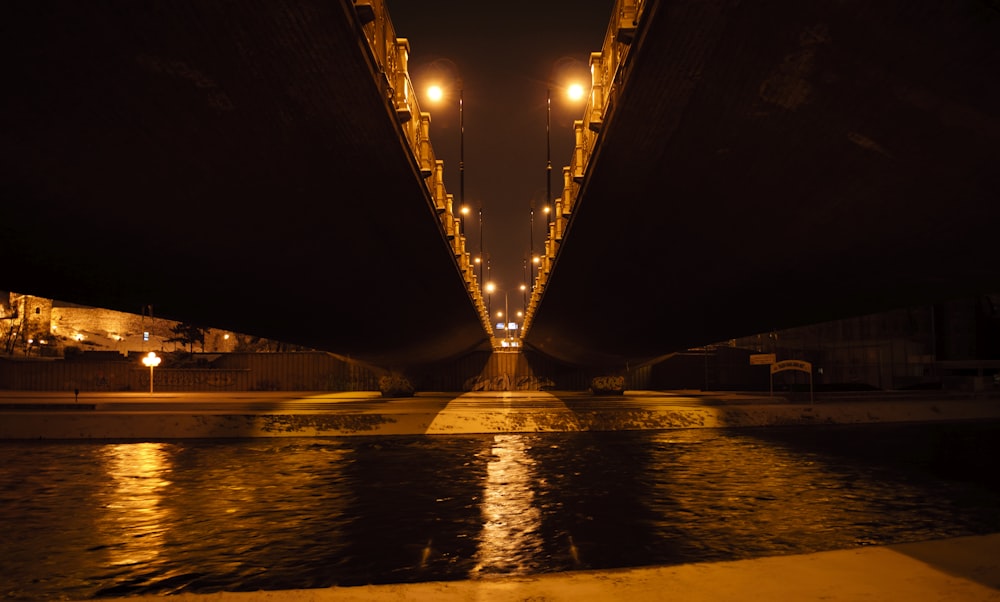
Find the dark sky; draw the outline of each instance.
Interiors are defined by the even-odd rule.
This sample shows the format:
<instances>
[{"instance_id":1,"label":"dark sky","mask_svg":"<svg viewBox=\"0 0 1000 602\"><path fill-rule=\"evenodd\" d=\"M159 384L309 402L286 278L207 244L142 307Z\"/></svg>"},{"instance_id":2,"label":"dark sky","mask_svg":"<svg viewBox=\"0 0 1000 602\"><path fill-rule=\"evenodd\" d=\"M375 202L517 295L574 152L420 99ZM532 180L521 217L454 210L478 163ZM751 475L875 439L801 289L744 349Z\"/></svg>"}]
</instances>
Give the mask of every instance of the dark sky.
<instances>
[{"instance_id":1,"label":"dark sky","mask_svg":"<svg viewBox=\"0 0 1000 602\"><path fill-rule=\"evenodd\" d=\"M483 208L483 243L498 292L493 298L494 311L507 291L512 314L521 306L520 284L525 281L523 263L529 250L531 201L535 202L534 252L540 252L545 236L545 219L540 210L546 195L546 93L552 87L551 127L552 197L561 197L562 167L569 164L574 138L572 123L583 116L583 104L567 102L558 87L573 76L589 85L589 55L601 48L614 4L613 0L549 0L493 3L494 9L466 0L386 0L398 37L408 38L411 47L409 69L423 111L431 112L431 141L438 159L444 160L446 189L459 201L460 132L457 95L446 105L433 107L423 94L435 71L455 71L462 79L464 106L465 202L473 208L472 220L466 220L469 248L474 256L479 250L479 221L474 211Z\"/></svg>"}]
</instances>

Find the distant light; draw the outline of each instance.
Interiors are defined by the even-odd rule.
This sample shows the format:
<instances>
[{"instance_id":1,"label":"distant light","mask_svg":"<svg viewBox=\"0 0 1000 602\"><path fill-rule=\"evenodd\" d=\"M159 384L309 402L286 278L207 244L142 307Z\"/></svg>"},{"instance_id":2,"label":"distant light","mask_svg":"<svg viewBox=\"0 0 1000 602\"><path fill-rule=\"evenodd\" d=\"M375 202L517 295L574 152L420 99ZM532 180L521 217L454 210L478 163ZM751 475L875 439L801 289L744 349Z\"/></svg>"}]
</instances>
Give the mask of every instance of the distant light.
<instances>
[{"instance_id":1,"label":"distant light","mask_svg":"<svg viewBox=\"0 0 1000 602\"><path fill-rule=\"evenodd\" d=\"M497 322L496 324L496 328L501 330L504 329L504 323L502 322Z\"/></svg>"},{"instance_id":2,"label":"distant light","mask_svg":"<svg viewBox=\"0 0 1000 602\"><path fill-rule=\"evenodd\" d=\"M153 371L161 362L161 358L157 356L155 352L151 351L142 359L142 363L150 369L150 387L149 392L151 396L153 393Z\"/></svg>"},{"instance_id":3,"label":"distant light","mask_svg":"<svg viewBox=\"0 0 1000 602\"><path fill-rule=\"evenodd\" d=\"M77 333L73 335L73 339L77 340L75 341L80 341L84 340L85 336L79 333Z\"/></svg>"},{"instance_id":4,"label":"distant light","mask_svg":"<svg viewBox=\"0 0 1000 602\"><path fill-rule=\"evenodd\" d=\"M501 346L504 347L509 347L510 345L508 341L507 340L503 340L502 342L501 340Z\"/></svg>"},{"instance_id":5,"label":"distant light","mask_svg":"<svg viewBox=\"0 0 1000 602\"><path fill-rule=\"evenodd\" d=\"M463 215L467 215L470 213L470 209L468 205L463 205L460 209L461 214Z\"/></svg>"},{"instance_id":6,"label":"distant light","mask_svg":"<svg viewBox=\"0 0 1000 602\"><path fill-rule=\"evenodd\" d=\"M150 333L148 331L144 331L143 334L143 341L148 341Z\"/></svg>"},{"instance_id":7,"label":"distant light","mask_svg":"<svg viewBox=\"0 0 1000 602\"><path fill-rule=\"evenodd\" d=\"M491 293L495 291L495 287L494 283L490 282L486 282L485 289L487 293Z\"/></svg>"},{"instance_id":8,"label":"distant light","mask_svg":"<svg viewBox=\"0 0 1000 602\"><path fill-rule=\"evenodd\" d=\"M434 102L438 102L442 99L444 95L444 91L440 86L436 85L431 85L427 90L427 95L430 100Z\"/></svg>"},{"instance_id":9,"label":"distant light","mask_svg":"<svg viewBox=\"0 0 1000 602\"><path fill-rule=\"evenodd\" d=\"M576 101L581 99L585 96L585 91L583 86L579 84L573 84L568 87L567 91L567 95L571 100Z\"/></svg>"},{"instance_id":10,"label":"distant light","mask_svg":"<svg viewBox=\"0 0 1000 602\"><path fill-rule=\"evenodd\" d=\"M225 339L223 340L228 340L230 337L231 336L227 333L228 334L224 334L223 338Z\"/></svg>"},{"instance_id":11,"label":"distant light","mask_svg":"<svg viewBox=\"0 0 1000 602\"><path fill-rule=\"evenodd\" d=\"M517 323L513 322L509 322L507 326L507 329L510 330L517 330Z\"/></svg>"}]
</instances>

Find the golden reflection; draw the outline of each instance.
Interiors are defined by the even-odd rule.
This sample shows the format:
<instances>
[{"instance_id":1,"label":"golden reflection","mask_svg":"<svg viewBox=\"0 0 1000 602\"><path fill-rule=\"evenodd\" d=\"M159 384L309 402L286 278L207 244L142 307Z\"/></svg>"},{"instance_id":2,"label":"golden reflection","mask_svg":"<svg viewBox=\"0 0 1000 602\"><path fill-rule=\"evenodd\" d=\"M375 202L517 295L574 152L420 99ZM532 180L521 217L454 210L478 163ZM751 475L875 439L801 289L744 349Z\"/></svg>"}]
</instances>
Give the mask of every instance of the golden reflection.
<instances>
[{"instance_id":1,"label":"golden reflection","mask_svg":"<svg viewBox=\"0 0 1000 602\"><path fill-rule=\"evenodd\" d=\"M536 480L534 461L528 452L531 448L526 442L525 436L517 434L495 435L492 450L493 457L488 463L481 508L483 521L476 554L477 563L471 574L496 573L514 574L527 572L535 559L535 552L541 548L541 512L535 502L534 484Z\"/></svg>"},{"instance_id":2,"label":"golden reflection","mask_svg":"<svg viewBox=\"0 0 1000 602\"><path fill-rule=\"evenodd\" d=\"M217 525L217 536L237 543L234 550L246 550L248 555L269 553L261 546L271 538L278 538L285 533L308 533L317 516L339 513L334 510L349 503L349 493L341 484L341 467L350 463L347 451L320 444L299 446L294 444L281 449L280 453L268 456L261 467L244 465L248 456L234 454L209 466L205 465L185 487L185 499L174 502L188 518L194 513ZM198 541L202 536L202 521L189 519L178 522L176 537L184 541ZM289 504L289 498L296 499L296 504Z\"/></svg>"},{"instance_id":3,"label":"golden reflection","mask_svg":"<svg viewBox=\"0 0 1000 602\"><path fill-rule=\"evenodd\" d=\"M169 478L172 466L167 443L125 443L109 445L104 448L105 468L109 481L99 526L111 565L129 565L146 562L156 558L163 550L165 534L171 521L170 511L162 502L165 491L171 484Z\"/></svg>"}]
</instances>

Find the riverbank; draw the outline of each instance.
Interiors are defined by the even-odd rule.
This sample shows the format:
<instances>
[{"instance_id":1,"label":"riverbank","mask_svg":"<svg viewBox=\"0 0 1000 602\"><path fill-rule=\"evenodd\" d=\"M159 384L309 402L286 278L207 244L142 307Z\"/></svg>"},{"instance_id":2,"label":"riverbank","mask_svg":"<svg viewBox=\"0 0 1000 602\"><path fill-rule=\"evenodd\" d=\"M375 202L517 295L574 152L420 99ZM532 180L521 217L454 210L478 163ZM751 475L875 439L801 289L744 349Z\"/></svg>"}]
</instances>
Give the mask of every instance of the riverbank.
<instances>
[{"instance_id":1,"label":"riverbank","mask_svg":"<svg viewBox=\"0 0 1000 602\"><path fill-rule=\"evenodd\" d=\"M408 398L383 399L376 393L124 393L43 393L0 391L0 439L140 439L286 437L588 431L824 425L1000 419L1000 396L933 393L863 393L819 396L813 401L754 393L672 391L629 391L623 396L596 397L587 393L526 391L452 394L427 393Z\"/></svg>"},{"instance_id":2,"label":"riverbank","mask_svg":"<svg viewBox=\"0 0 1000 602\"><path fill-rule=\"evenodd\" d=\"M344 588L204 594L175 594L168 597L146 596L104 600L108 602L135 602L139 600L169 600L173 602L346 602L413 601L468 602L482 600L500 602L532 600L541 602L625 600L643 602L668 598L693 602L736 600L747 602L797 601L920 600L959 600L970 602L1000 601L1000 533L943 540L734 561L600 571L573 572L525 577L505 577L497 579L388 585L374 585Z\"/></svg>"}]
</instances>

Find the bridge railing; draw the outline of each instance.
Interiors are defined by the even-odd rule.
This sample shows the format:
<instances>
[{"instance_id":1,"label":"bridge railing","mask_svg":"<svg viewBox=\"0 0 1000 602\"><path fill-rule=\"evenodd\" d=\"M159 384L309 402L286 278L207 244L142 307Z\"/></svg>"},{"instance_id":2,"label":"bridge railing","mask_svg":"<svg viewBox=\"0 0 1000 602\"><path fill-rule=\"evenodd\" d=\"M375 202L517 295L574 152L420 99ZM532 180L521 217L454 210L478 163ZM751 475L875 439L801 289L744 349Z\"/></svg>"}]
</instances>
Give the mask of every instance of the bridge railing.
<instances>
[{"instance_id":1,"label":"bridge railing","mask_svg":"<svg viewBox=\"0 0 1000 602\"><path fill-rule=\"evenodd\" d=\"M576 206L581 186L585 180L590 160L600 141L600 134L609 115L613 113L616 100L621 95L629 50L638 30L641 18L651 0L617 0L600 52L591 52L590 61L592 80L591 93L583 112L583 119L574 121L574 134L575 144L569 165L563 168L563 183L562 196L554 201L554 218L550 223L543 254L539 259L538 271L525 317L522 336L526 335L556 259L561 242L566 233Z\"/></svg>"},{"instance_id":2,"label":"bridge railing","mask_svg":"<svg viewBox=\"0 0 1000 602\"><path fill-rule=\"evenodd\" d=\"M408 69L410 47L407 39L397 37L384 0L354 0L354 8L369 48L375 69L374 77L387 102L396 116L402 137L406 141L418 168L443 235L452 251L459 270L487 333L493 332L490 320L461 227L461 217L456 216L453 195L446 192L444 184L444 162L436 158L430 139L430 113L421 111Z\"/></svg>"}]
</instances>

